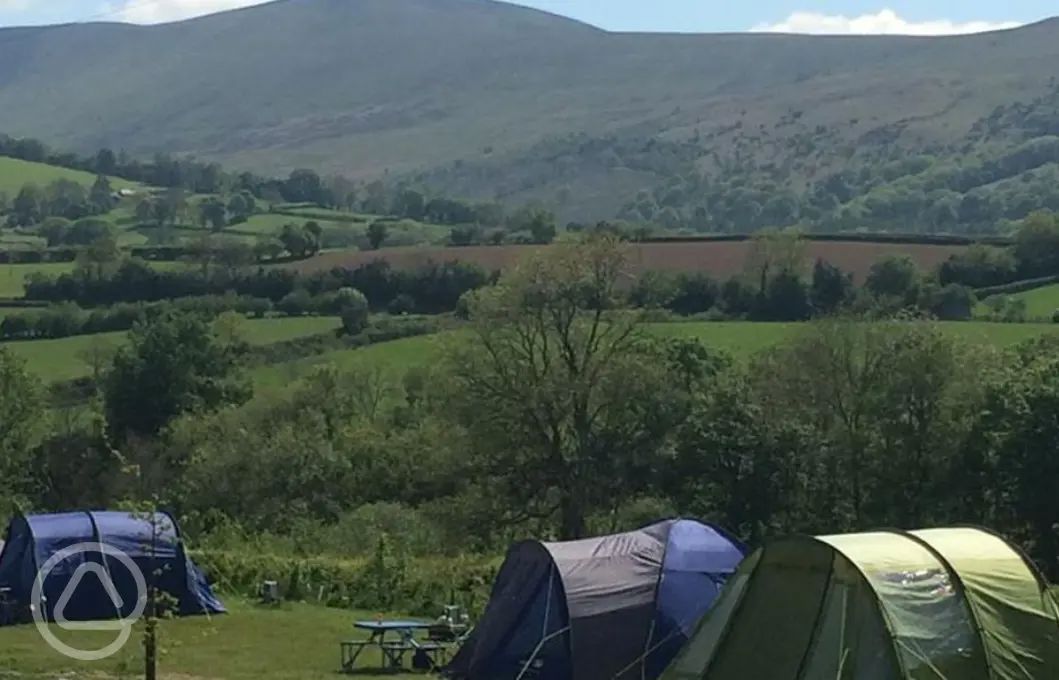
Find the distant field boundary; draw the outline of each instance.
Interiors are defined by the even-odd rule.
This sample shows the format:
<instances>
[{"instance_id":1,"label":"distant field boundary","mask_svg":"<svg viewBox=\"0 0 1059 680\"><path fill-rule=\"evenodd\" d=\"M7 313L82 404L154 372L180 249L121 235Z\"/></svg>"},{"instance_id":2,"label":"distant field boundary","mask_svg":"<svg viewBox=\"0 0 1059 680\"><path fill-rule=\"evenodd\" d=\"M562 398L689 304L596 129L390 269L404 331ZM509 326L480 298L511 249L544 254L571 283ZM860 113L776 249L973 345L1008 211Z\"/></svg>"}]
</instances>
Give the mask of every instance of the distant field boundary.
<instances>
[{"instance_id":1,"label":"distant field boundary","mask_svg":"<svg viewBox=\"0 0 1059 680\"><path fill-rule=\"evenodd\" d=\"M1005 236L986 235L978 236L966 235L885 233L808 233L801 235L805 240L815 242L836 242L921 245L981 245L1008 246L1013 244L1013 238ZM715 235L664 236L636 239L638 243L744 242L753 239L754 234L721 234Z\"/></svg>"},{"instance_id":2,"label":"distant field boundary","mask_svg":"<svg viewBox=\"0 0 1059 680\"><path fill-rule=\"evenodd\" d=\"M314 220L352 224L365 224L369 221L362 216L319 213L309 209L302 210L298 209L273 209L265 213L259 213L266 215L278 215L307 220Z\"/></svg>"}]
</instances>

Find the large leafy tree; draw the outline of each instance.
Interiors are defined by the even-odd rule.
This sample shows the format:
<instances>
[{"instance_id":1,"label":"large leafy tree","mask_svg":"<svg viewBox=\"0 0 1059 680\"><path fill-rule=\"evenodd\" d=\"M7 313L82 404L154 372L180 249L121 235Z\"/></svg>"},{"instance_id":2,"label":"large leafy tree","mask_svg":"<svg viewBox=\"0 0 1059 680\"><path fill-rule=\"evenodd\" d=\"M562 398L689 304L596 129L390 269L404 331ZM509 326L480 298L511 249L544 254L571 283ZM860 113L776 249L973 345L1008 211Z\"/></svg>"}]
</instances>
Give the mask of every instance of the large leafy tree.
<instances>
[{"instance_id":1,"label":"large leafy tree","mask_svg":"<svg viewBox=\"0 0 1059 680\"><path fill-rule=\"evenodd\" d=\"M978 520L1001 526L1016 536L1023 538L1052 581L1059 581L1059 493L1056 486L1059 475L1059 351L1059 343L1050 337L1021 346L1015 365L1004 372L987 387L985 401L977 419L973 437L968 440L964 471L978 482L970 486L967 500Z\"/></svg>"},{"instance_id":2,"label":"large leafy tree","mask_svg":"<svg viewBox=\"0 0 1059 680\"><path fill-rule=\"evenodd\" d=\"M112 367L106 376L104 393L107 418L112 436L119 440L130 434L146 437L156 435L174 418L182 413L207 411L248 399L252 391L240 367L243 344L218 332L208 321L195 315L170 313L150 322L137 325L130 333L129 344L117 353Z\"/></svg>"},{"instance_id":3,"label":"large leafy tree","mask_svg":"<svg viewBox=\"0 0 1059 680\"><path fill-rule=\"evenodd\" d=\"M477 469L478 481L509 500L505 505L521 517L555 519L559 538L574 539L585 535L589 514L613 508L614 503L644 490L660 464L673 426L682 418L682 384L668 368L665 350L645 340L637 315L616 309L626 256L620 244L609 238L599 238L576 246L566 245L530 260L505 276L497 286L470 295L471 336L448 350L451 392L448 401L450 415L465 433Z\"/></svg>"},{"instance_id":4,"label":"large leafy tree","mask_svg":"<svg viewBox=\"0 0 1059 680\"><path fill-rule=\"evenodd\" d=\"M0 347L0 421L0 500L6 501L18 498L25 489L31 477L30 456L35 437L43 417L43 408L38 381L32 378L26 371L23 364L6 349Z\"/></svg>"}]
</instances>

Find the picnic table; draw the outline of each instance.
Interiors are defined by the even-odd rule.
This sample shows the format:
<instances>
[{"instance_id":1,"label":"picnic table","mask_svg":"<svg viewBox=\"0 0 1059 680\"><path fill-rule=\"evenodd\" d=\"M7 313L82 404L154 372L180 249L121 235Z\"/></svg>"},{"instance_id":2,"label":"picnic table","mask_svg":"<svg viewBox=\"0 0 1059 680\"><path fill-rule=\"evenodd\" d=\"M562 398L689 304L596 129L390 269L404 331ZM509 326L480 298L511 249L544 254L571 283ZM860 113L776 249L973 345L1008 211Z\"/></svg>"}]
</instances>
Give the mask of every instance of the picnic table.
<instances>
[{"instance_id":1,"label":"picnic table","mask_svg":"<svg viewBox=\"0 0 1059 680\"><path fill-rule=\"evenodd\" d=\"M341 672L354 672L358 659L366 647L379 648L382 660L382 669L386 671L399 671L404 669L404 660L407 654L422 655L429 663L430 668L437 667L438 656L443 654L448 648L447 644L429 639L422 641L416 640L415 631L428 631L437 626L435 623L415 620L354 621L354 628L370 633L368 639L341 641Z\"/></svg>"}]
</instances>

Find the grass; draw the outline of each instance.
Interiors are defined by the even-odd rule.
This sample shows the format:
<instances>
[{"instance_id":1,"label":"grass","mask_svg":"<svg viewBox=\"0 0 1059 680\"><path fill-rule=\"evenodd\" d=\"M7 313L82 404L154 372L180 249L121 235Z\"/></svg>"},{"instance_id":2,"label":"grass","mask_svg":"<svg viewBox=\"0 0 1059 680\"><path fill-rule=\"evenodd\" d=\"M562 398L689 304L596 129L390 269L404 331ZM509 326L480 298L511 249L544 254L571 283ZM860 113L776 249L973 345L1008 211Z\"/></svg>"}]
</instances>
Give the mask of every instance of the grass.
<instances>
[{"instance_id":1,"label":"grass","mask_svg":"<svg viewBox=\"0 0 1059 680\"><path fill-rule=\"evenodd\" d=\"M34 183L42 186L59 179L66 179L74 181L89 188L95 180L94 174L39 163L34 163L6 157L0 157L0 192L4 192L13 197L19 192L24 185ZM132 182L112 177L111 182L113 189L132 188L138 186Z\"/></svg>"},{"instance_id":2,"label":"grass","mask_svg":"<svg viewBox=\"0 0 1059 680\"><path fill-rule=\"evenodd\" d=\"M14 298L23 296L25 280L30 274L39 273L55 276L73 271L75 267L75 262L56 262L53 263L0 264L0 297Z\"/></svg>"},{"instance_id":3,"label":"grass","mask_svg":"<svg viewBox=\"0 0 1059 680\"><path fill-rule=\"evenodd\" d=\"M76 262L69 262L30 263L8 264L0 264L0 298L18 298L24 295L24 286L26 278L31 274L38 273L54 276L72 272L76 266ZM177 269L189 266L182 262L150 262L152 267L160 269Z\"/></svg>"},{"instance_id":4,"label":"grass","mask_svg":"<svg viewBox=\"0 0 1059 680\"><path fill-rule=\"evenodd\" d=\"M1003 296L1012 299L1026 301L1026 314L1029 319L1050 321L1055 313L1059 310L1059 283L1011 295ZM988 312L983 300L976 311L980 315Z\"/></svg>"},{"instance_id":5,"label":"grass","mask_svg":"<svg viewBox=\"0 0 1059 680\"><path fill-rule=\"evenodd\" d=\"M30 371L36 374L42 381L50 383L71 380L87 376L91 373L90 365L81 357L91 349L104 345L118 348L123 342L127 333L117 332L91 335L75 336L61 339L0 343L0 347L4 347L25 361ZM337 329L341 322L337 317L305 317L301 318L274 318L247 320L244 327L246 338L250 344L260 346L323 333Z\"/></svg>"},{"instance_id":6,"label":"grass","mask_svg":"<svg viewBox=\"0 0 1059 680\"><path fill-rule=\"evenodd\" d=\"M290 362L257 368L252 374L256 390L278 390L307 375L319 366L331 365L344 370L366 367L379 366L395 377L399 377L410 368L427 365L439 355L443 342L456 336L449 334L406 338L357 349L334 351Z\"/></svg>"},{"instance_id":7,"label":"grass","mask_svg":"<svg viewBox=\"0 0 1059 680\"><path fill-rule=\"evenodd\" d=\"M354 620L374 618L375 613L356 612L304 604L287 604L279 608L262 608L244 601L226 601L230 614L210 618L192 617L161 622L160 645L163 653L159 663L159 676L187 680L223 678L227 680L334 680L339 664L339 641L365 637L353 631ZM132 638L116 656L102 661L87 663L70 660L51 649L42 639L34 625L0 629L0 667L20 678L93 677L102 680L123 677L142 677L141 627L137 627ZM63 631L53 628L57 636L65 642L85 649L100 648L115 638L113 632L85 631ZM411 676L357 675L362 678L398 678ZM368 667L378 664L377 656L364 657Z\"/></svg>"},{"instance_id":8,"label":"grass","mask_svg":"<svg viewBox=\"0 0 1059 680\"><path fill-rule=\"evenodd\" d=\"M307 375L316 367L331 364L340 369L379 366L397 378L410 368L429 365L437 360L445 342L459 340L458 331L438 335L413 337L357 349L339 350L291 362L258 368L253 373L255 387L260 390L278 390ZM695 339L740 358L745 358L795 337L807 325L795 323L722 322L682 322L678 323L656 323L648 325L648 332L663 337ZM971 343L1008 347L1046 333L1059 333L1059 324L1009 324L978 322L941 322L940 327L949 335Z\"/></svg>"}]
</instances>

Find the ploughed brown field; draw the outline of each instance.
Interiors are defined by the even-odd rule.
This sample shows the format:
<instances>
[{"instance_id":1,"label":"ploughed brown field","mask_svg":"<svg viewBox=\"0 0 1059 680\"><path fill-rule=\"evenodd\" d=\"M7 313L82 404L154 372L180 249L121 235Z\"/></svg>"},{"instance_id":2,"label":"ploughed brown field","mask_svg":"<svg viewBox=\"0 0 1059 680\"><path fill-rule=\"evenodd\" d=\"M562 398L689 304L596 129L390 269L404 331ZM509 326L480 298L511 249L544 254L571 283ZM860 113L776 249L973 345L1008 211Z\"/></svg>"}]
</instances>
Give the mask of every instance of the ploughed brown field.
<instances>
[{"instance_id":1,"label":"ploughed brown field","mask_svg":"<svg viewBox=\"0 0 1059 680\"><path fill-rule=\"evenodd\" d=\"M376 251L345 251L324 253L288 266L305 273L340 267L352 268L377 260L385 260L398 269L416 268L429 262L465 261L477 264L488 270L500 270L511 266L527 255L548 246L468 246L464 247L407 247L383 249ZM751 246L749 241L736 242L686 242L630 244L630 261L636 274L650 271L703 272L722 280L742 272ZM887 255L908 255L925 271L934 269L950 256L965 249L963 245L896 244L855 242L812 241L806 244L807 259L810 263L819 258L854 274L858 282L863 280L874 263Z\"/></svg>"}]
</instances>

